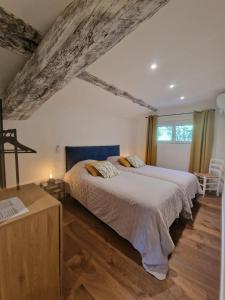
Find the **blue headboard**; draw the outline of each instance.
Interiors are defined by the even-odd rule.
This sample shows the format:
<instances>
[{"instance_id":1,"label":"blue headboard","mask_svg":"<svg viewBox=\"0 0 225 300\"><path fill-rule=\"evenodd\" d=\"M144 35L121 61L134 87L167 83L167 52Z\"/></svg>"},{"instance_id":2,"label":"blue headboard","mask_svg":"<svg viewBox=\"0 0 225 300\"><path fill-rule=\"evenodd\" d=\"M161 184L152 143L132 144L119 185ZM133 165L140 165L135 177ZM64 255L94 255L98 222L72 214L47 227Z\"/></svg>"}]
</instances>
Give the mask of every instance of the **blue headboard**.
<instances>
[{"instance_id":1,"label":"blue headboard","mask_svg":"<svg viewBox=\"0 0 225 300\"><path fill-rule=\"evenodd\" d=\"M67 146L65 147L66 155L66 171L70 170L76 163L80 161L89 159L98 160L106 160L108 156L119 156L120 154L120 146L118 145L113 145L109 146L85 146L77 147Z\"/></svg>"}]
</instances>

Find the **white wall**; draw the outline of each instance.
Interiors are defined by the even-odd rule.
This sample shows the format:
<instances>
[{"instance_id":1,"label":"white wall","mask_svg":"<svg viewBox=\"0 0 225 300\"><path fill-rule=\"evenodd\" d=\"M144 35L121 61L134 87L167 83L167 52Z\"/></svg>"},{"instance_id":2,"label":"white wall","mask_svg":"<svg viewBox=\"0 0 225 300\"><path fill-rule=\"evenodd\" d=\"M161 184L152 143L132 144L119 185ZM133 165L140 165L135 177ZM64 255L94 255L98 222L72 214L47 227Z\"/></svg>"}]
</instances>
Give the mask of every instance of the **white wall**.
<instances>
[{"instance_id":1,"label":"white wall","mask_svg":"<svg viewBox=\"0 0 225 300\"><path fill-rule=\"evenodd\" d=\"M125 155L134 152L134 141L133 136L135 125L134 118L139 112L143 113L143 109L136 105L122 98L116 97L105 91L99 88L82 81L75 79L65 88L44 104L30 119L23 121L4 121L4 128L17 128L19 141L37 150L38 154L20 154L20 167L21 183L44 180L48 178L51 169L54 177L62 177L64 173L65 167L64 146L68 145L74 146L91 145L104 145L121 144L121 153ZM15 175L14 160L12 156L7 155L6 174L7 172L7 186L15 185ZM60 145L60 152L56 152L56 145Z\"/></svg>"},{"instance_id":2,"label":"white wall","mask_svg":"<svg viewBox=\"0 0 225 300\"><path fill-rule=\"evenodd\" d=\"M158 144L158 156L157 165L164 167L172 168L180 170L188 170L190 154L191 144ZM175 107L165 109L161 109L159 112L160 115L169 114L185 113L192 112L195 110L202 110L206 109L215 108L215 101L208 102L203 102L197 103L193 105L182 105ZM173 116L168 119L179 122L180 120L184 120L186 119L192 121L192 115L182 115L180 116ZM159 118L159 121L164 119L166 118Z\"/></svg>"},{"instance_id":3,"label":"white wall","mask_svg":"<svg viewBox=\"0 0 225 300\"><path fill-rule=\"evenodd\" d=\"M221 229L222 227L221 238L221 270L220 287L220 300L224 300L225 298L225 187L224 185L222 200L222 224Z\"/></svg>"},{"instance_id":4,"label":"white wall","mask_svg":"<svg viewBox=\"0 0 225 300\"><path fill-rule=\"evenodd\" d=\"M188 170L191 144L158 143L157 152L157 165L163 167L172 168L182 170ZM225 117L220 115L216 110L215 129L213 151L212 156L225 159ZM136 134L135 149L137 154L144 159L145 157L145 150L147 130L147 119L145 118L146 114L136 119ZM192 112L195 110L201 110L215 108L216 106L216 102L214 99L213 101L196 103L195 105L186 105L184 104L176 107L172 107L158 110L158 114L161 115ZM192 117L188 115L184 115L182 116L178 116L159 118L159 122L168 121L172 121L176 122L181 120L192 119Z\"/></svg>"},{"instance_id":5,"label":"white wall","mask_svg":"<svg viewBox=\"0 0 225 300\"><path fill-rule=\"evenodd\" d=\"M179 144L175 143L167 143L159 142L157 145L157 165L161 167L172 168L180 170L188 170L191 145L190 143ZM159 125L168 124L178 124L183 123L192 124L193 120L192 115L178 115L180 116L159 117L158 119L158 123Z\"/></svg>"},{"instance_id":6,"label":"white wall","mask_svg":"<svg viewBox=\"0 0 225 300\"><path fill-rule=\"evenodd\" d=\"M19 141L37 150L38 154L32 154L20 155L20 171L21 183L25 183L34 181L37 182L48 178L50 170L54 177L62 177L64 173L65 167L64 146L69 145L73 146L92 145L100 145L121 144L121 155L136 153L145 160L147 126L146 111L125 99L116 97L105 91L80 80L75 79L68 85L49 100L29 119L24 121L4 121L4 128L17 128ZM158 165L164 167L186 170L188 169L190 149L190 144L158 144ZM224 136L225 122L225 118L216 113L215 141L213 149L213 156L220 158L225 158L225 140ZM185 112L215 107L215 101L208 103L201 103L194 106L183 106L161 110L160 109L159 114L167 114ZM15 172L13 156L7 155L6 160L7 184L9 186L15 185ZM56 145L60 145L60 151L56 152ZM184 117L175 117L175 119Z\"/></svg>"},{"instance_id":7,"label":"white wall","mask_svg":"<svg viewBox=\"0 0 225 300\"><path fill-rule=\"evenodd\" d=\"M190 144L183 144L161 143L157 143L157 165L161 167L178 169L179 170L188 170L189 159L190 153ZM146 148L147 130L147 120L144 115L137 118L135 122L135 133L136 137L135 142L135 153L139 156L145 161ZM170 119L174 121L177 118Z\"/></svg>"},{"instance_id":8,"label":"white wall","mask_svg":"<svg viewBox=\"0 0 225 300\"><path fill-rule=\"evenodd\" d=\"M146 114L142 114L144 115L138 116L135 120L134 139L135 148L135 152L138 156L144 160L145 160L146 150L147 131L147 123Z\"/></svg>"},{"instance_id":9,"label":"white wall","mask_svg":"<svg viewBox=\"0 0 225 300\"><path fill-rule=\"evenodd\" d=\"M213 155L215 158L224 159L225 159L225 115L222 115L220 114L218 109L217 109L216 113L215 126L214 140L215 139L213 150Z\"/></svg>"},{"instance_id":10,"label":"white wall","mask_svg":"<svg viewBox=\"0 0 225 300\"><path fill-rule=\"evenodd\" d=\"M161 167L169 168L174 169L187 171L189 166L190 146L190 144L166 144L160 143L162 144L158 144L157 155L157 165Z\"/></svg>"}]
</instances>

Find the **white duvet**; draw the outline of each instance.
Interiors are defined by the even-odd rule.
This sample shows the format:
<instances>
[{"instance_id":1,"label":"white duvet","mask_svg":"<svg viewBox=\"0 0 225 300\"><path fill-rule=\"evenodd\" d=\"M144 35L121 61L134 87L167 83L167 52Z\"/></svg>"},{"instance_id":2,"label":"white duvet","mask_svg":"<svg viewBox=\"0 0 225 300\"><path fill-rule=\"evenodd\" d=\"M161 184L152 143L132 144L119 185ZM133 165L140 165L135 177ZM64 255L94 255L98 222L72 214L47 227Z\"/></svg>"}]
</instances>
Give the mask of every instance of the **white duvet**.
<instances>
[{"instance_id":1,"label":"white duvet","mask_svg":"<svg viewBox=\"0 0 225 300\"><path fill-rule=\"evenodd\" d=\"M165 279L168 268L168 255L174 250L174 244L169 233L169 228L175 219L182 213L186 216L191 217L191 209L188 201L185 200L182 193L176 184L157 179L121 171L120 175L109 179L105 179L101 177L94 177L89 174L84 167L87 160L76 164L70 171L65 174L65 180L69 186L71 196L78 200L89 210L100 219L110 226L121 236L131 242L134 247L138 250L142 257L142 263L146 271L150 273L160 280Z\"/></svg>"},{"instance_id":2,"label":"white duvet","mask_svg":"<svg viewBox=\"0 0 225 300\"><path fill-rule=\"evenodd\" d=\"M159 179L177 184L189 202L192 207L192 201L195 197L197 193L202 194L202 190L196 177L196 176L188 172L171 169L163 168L154 166L146 165L142 167L137 168L129 167L125 167L121 165L118 161L119 156L112 156L107 159L119 169L123 171L134 173L141 175Z\"/></svg>"}]
</instances>

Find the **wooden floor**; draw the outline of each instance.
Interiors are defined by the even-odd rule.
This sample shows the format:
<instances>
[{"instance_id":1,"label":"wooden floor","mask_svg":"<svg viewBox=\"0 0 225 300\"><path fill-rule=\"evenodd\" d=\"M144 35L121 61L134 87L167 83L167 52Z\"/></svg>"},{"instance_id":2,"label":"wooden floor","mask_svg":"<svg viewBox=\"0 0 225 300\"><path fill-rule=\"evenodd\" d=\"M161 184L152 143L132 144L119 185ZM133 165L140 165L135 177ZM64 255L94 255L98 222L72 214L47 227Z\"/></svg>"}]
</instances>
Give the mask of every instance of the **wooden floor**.
<instances>
[{"instance_id":1,"label":"wooden floor","mask_svg":"<svg viewBox=\"0 0 225 300\"><path fill-rule=\"evenodd\" d=\"M167 279L163 281L159 281L142 269L140 255L128 242L120 237L111 229L91 214L73 199L68 199L64 204L64 259L63 288L64 300L90 300L97 299L101 300L128 299L143 299L166 300L180 299L219 300L220 256L220 224L221 200L213 196L209 196L196 202L193 212L194 216L193 224L185 224L181 221L172 225L171 234L176 245L175 250L169 260L169 273Z\"/></svg>"}]
</instances>

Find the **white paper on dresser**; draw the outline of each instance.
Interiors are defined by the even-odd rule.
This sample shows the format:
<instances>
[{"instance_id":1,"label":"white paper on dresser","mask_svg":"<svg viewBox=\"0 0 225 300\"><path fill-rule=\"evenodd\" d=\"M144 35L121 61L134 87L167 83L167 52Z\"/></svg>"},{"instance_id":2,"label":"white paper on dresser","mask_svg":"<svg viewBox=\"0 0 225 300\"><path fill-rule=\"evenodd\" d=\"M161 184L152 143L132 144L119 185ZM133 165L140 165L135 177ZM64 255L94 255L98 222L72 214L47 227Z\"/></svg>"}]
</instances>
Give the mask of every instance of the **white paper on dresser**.
<instances>
[{"instance_id":1,"label":"white paper on dresser","mask_svg":"<svg viewBox=\"0 0 225 300\"><path fill-rule=\"evenodd\" d=\"M10 198L0 201L0 222L7 220L25 213L29 212L29 211L25 206L21 200L17 197L13 197L11 198Z\"/></svg>"}]
</instances>

